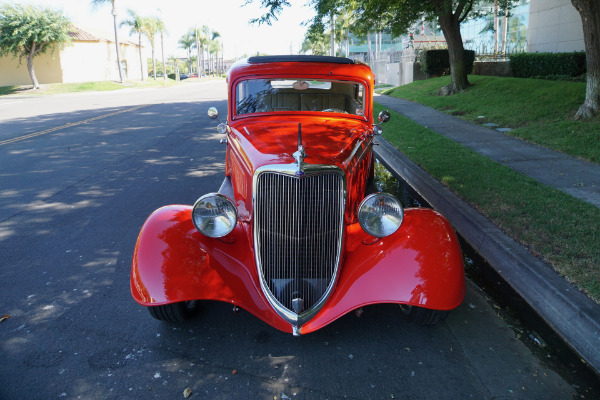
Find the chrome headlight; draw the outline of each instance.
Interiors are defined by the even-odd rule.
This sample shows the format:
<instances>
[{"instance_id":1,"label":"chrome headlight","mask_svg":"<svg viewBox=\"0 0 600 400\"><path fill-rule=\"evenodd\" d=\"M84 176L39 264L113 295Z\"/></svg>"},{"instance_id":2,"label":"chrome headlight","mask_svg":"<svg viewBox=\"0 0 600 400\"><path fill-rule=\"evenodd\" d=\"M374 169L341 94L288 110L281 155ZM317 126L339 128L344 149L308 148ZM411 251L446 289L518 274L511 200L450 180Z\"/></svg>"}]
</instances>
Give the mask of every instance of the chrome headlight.
<instances>
[{"instance_id":1,"label":"chrome headlight","mask_svg":"<svg viewBox=\"0 0 600 400\"><path fill-rule=\"evenodd\" d=\"M402 224L404 213L403 209L399 201L394 196L384 193L375 193L366 197L361 203L358 210L358 218L360 225L364 231L373 236L381 238L393 234Z\"/></svg>"},{"instance_id":2,"label":"chrome headlight","mask_svg":"<svg viewBox=\"0 0 600 400\"><path fill-rule=\"evenodd\" d=\"M192 220L195 227L203 234L209 237L218 238L225 236L231 232L235 227L237 220L237 211L235 206L229 198L219 193L210 193L199 198L195 203L192 210Z\"/></svg>"}]
</instances>

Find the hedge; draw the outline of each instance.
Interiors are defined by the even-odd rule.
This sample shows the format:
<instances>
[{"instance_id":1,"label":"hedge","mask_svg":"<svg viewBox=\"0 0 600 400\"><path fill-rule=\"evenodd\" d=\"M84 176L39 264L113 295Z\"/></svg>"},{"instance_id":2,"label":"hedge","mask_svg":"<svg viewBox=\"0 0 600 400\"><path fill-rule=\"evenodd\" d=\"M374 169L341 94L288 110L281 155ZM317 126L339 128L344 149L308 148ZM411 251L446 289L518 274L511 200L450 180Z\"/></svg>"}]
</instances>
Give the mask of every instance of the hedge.
<instances>
[{"instance_id":1,"label":"hedge","mask_svg":"<svg viewBox=\"0 0 600 400\"><path fill-rule=\"evenodd\" d=\"M427 50L419 52L419 59L422 71L429 76L438 76L448 74L450 70L449 55L448 49L437 49L435 50ZM467 73L472 73L475 56L475 51L471 50L464 50Z\"/></svg>"},{"instance_id":2,"label":"hedge","mask_svg":"<svg viewBox=\"0 0 600 400\"><path fill-rule=\"evenodd\" d=\"M557 76L570 77L576 77L586 73L586 59L585 52L573 52L569 53L521 53L510 55L510 65L513 76L525 78L553 77L554 80Z\"/></svg>"}]
</instances>

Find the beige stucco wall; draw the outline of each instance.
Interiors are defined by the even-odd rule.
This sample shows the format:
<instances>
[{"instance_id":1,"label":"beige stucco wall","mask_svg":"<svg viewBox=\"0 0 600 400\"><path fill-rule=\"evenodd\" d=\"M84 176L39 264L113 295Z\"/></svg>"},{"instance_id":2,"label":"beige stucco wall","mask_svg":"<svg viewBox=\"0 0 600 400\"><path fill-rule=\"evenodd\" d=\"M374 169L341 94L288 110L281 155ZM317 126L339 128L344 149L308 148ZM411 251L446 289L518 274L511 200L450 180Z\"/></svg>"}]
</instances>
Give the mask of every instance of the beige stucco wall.
<instances>
[{"instance_id":1,"label":"beige stucco wall","mask_svg":"<svg viewBox=\"0 0 600 400\"><path fill-rule=\"evenodd\" d=\"M531 0L530 5L530 9L528 35L528 52L560 52L585 51L584 45L582 24L580 15L572 5L570 0Z\"/></svg>"},{"instance_id":2,"label":"beige stucco wall","mask_svg":"<svg viewBox=\"0 0 600 400\"><path fill-rule=\"evenodd\" d=\"M60 52L55 51L53 57L49 54L42 54L34 57L34 69L38 80L41 84L54 83L65 83L113 80L118 81L119 77L118 73L114 43L103 41L98 42L73 42L72 46L67 47ZM0 57L0 86L27 85L31 84L25 60L19 65L18 60L11 57ZM120 48L122 64L126 64L127 72L126 80L141 80L141 75L138 47L130 44L121 44ZM144 47L142 50L144 76L147 76L146 56Z\"/></svg>"},{"instance_id":3,"label":"beige stucco wall","mask_svg":"<svg viewBox=\"0 0 600 400\"><path fill-rule=\"evenodd\" d=\"M116 55L114 43L102 41L100 42L79 42L65 49L61 53L61 62L64 82L83 82L113 80L117 81L119 77L118 73ZM138 47L126 44L121 44L120 49L122 65L126 66L127 73L124 79L133 80L141 80L141 74ZM145 76L147 76L147 66L143 64ZM144 47L142 51L143 60L145 60Z\"/></svg>"},{"instance_id":4,"label":"beige stucco wall","mask_svg":"<svg viewBox=\"0 0 600 400\"><path fill-rule=\"evenodd\" d=\"M9 56L7 57L0 57L0 86L27 85L32 84L27 68L27 60L23 58L20 65L18 59ZM59 52L55 52L53 57L50 53L38 55L34 59L34 70L37 78L40 83L58 83L62 82L62 74L60 64L60 56Z\"/></svg>"}]
</instances>

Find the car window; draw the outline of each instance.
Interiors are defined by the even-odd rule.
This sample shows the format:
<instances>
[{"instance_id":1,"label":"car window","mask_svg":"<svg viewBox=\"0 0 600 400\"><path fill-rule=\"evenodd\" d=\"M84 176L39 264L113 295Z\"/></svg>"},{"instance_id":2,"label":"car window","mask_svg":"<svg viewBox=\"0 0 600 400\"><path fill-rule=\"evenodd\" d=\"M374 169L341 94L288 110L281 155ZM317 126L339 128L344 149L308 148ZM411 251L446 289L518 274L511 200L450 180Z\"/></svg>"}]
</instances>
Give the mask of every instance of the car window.
<instances>
[{"instance_id":1,"label":"car window","mask_svg":"<svg viewBox=\"0 0 600 400\"><path fill-rule=\"evenodd\" d=\"M299 78L295 79L250 79L239 82L236 87L236 114L240 115L263 112L317 111L322 112L333 112L364 116L364 96L365 90L363 85L356 82L319 80Z\"/></svg>"}]
</instances>

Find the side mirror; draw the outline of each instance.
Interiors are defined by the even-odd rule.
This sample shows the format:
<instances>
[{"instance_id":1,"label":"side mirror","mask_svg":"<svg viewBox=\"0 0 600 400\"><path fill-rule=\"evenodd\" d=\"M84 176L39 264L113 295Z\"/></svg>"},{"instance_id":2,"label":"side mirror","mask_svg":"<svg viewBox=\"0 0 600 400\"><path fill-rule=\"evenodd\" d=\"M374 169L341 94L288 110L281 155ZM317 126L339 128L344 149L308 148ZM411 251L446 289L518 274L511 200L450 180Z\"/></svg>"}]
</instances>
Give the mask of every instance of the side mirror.
<instances>
[{"instance_id":1,"label":"side mirror","mask_svg":"<svg viewBox=\"0 0 600 400\"><path fill-rule=\"evenodd\" d=\"M378 119L380 123L384 123L389 121L391 117L391 114L386 110L382 111L378 114Z\"/></svg>"},{"instance_id":2,"label":"side mirror","mask_svg":"<svg viewBox=\"0 0 600 400\"><path fill-rule=\"evenodd\" d=\"M208 110L208 114L209 118L213 119L217 119L219 114L219 113L216 107L210 107Z\"/></svg>"}]
</instances>

